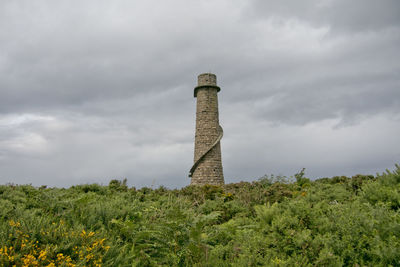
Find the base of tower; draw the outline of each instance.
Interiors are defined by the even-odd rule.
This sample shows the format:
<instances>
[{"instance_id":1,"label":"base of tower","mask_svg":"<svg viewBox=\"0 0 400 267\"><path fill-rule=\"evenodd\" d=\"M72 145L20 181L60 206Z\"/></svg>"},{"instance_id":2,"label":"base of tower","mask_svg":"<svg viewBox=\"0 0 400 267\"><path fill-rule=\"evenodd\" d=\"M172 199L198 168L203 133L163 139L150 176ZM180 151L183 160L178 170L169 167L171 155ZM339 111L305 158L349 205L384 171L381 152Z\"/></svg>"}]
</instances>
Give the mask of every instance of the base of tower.
<instances>
[{"instance_id":1,"label":"base of tower","mask_svg":"<svg viewBox=\"0 0 400 267\"><path fill-rule=\"evenodd\" d=\"M218 178L204 177L198 178L192 177L191 181L191 185L218 185L218 186L226 184L224 182L224 178Z\"/></svg>"}]
</instances>

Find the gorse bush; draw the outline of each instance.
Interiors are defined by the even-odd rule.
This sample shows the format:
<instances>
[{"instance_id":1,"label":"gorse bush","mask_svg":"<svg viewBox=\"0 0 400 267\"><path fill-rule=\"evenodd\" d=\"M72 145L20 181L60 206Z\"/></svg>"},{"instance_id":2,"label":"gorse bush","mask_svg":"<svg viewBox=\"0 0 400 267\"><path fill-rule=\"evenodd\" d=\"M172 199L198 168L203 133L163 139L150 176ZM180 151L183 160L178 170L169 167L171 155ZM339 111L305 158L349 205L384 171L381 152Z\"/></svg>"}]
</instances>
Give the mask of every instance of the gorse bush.
<instances>
[{"instance_id":1,"label":"gorse bush","mask_svg":"<svg viewBox=\"0 0 400 267\"><path fill-rule=\"evenodd\" d=\"M190 186L177 190L143 188L139 190L128 188L126 181L112 180L107 187L95 184L74 186L68 189L7 185L0 185L0 266L315 266L400 266L400 168L396 164L396 169L375 176L357 175L350 178L342 176L311 181L305 177L304 169L291 178L279 176L264 176L254 183L243 182L221 186Z\"/></svg>"}]
</instances>

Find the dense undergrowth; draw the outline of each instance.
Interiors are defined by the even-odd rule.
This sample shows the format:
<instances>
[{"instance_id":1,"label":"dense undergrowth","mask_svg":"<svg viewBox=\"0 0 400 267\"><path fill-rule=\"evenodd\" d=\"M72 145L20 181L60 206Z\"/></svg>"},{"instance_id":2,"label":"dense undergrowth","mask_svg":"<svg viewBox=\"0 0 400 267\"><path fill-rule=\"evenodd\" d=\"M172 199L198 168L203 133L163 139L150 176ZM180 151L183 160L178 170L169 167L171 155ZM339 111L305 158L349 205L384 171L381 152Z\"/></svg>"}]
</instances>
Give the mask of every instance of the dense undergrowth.
<instances>
[{"instance_id":1,"label":"dense undergrowth","mask_svg":"<svg viewBox=\"0 0 400 267\"><path fill-rule=\"evenodd\" d=\"M265 176L252 183L244 182L226 185L222 187L210 186L199 187L189 186L179 190L169 190L163 187L157 189L143 188L139 190L128 188L124 182L113 180L107 187L95 184L74 186L68 189L7 185L0 186L0 266L252 266L400 266L400 168L396 165L396 170L375 176L359 175L349 178L342 176L311 181L304 177L303 170L291 180L284 177Z\"/></svg>"}]
</instances>

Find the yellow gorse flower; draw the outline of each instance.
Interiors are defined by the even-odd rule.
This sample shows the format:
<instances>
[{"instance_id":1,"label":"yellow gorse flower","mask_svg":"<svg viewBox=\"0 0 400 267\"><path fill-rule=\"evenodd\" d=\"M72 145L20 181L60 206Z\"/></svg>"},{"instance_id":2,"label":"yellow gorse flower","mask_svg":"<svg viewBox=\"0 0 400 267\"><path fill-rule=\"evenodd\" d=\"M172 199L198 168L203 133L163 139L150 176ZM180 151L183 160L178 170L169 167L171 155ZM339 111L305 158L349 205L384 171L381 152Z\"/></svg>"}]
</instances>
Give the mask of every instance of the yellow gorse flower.
<instances>
[{"instance_id":1,"label":"yellow gorse flower","mask_svg":"<svg viewBox=\"0 0 400 267\"><path fill-rule=\"evenodd\" d=\"M73 245L72 254L68 255L58 250L60 249L56 244L48 243L44 244L37 240L34 235L30 233L26 226L22 227L21 223L15 220L9 220L10 232L6 235L9 239L7 242L14 244L14 246L4 246L0 247L0 266L46 266L50 267L61 266L73 267L78 266L101 266L103 257L110 247L104 245L106 238L96 238L97 232L83 230L79 232L69 229L65 222L61 220L59 223L54 222L50 224L50 228L40 230L41 240L49 240L69 238L75 242L79 242L81 244ZM82 237L77 241L76 237Z\"/></svg>"},{"instance_id":2,"label":"yellow gorse flower","mask_svg":"<svg viewBox=\"0 0 400 267\"><path fill-rule=\"evenodd\" d=\"M21 227L21 226L20 222L15 222L14 220L10 220L9 223L10 226L15 227L19 227L17 228Z\"/></svg>"},{"instance_id":3,"label":"yellow gorse flower","mask_svg":"<svg viewBox=\"0 0 400 267\"><path fill-rule=\"evenodd\" d=\"M43 251L40 251L38 259L41 260L45 260L47 256L47 251L45 250L41 250Z\"/></svg>"}]
</instances>

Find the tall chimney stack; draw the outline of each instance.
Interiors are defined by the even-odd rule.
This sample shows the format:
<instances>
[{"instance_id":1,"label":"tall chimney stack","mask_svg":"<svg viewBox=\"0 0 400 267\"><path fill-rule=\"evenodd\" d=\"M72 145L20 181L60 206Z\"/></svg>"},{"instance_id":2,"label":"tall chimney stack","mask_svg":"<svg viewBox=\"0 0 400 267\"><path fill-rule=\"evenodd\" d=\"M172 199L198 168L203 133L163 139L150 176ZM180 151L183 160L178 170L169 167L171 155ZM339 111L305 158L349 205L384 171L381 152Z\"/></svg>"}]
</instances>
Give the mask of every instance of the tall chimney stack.
<instances>
[{"instance_id":1,"label":"tall chimney stack","mask_svg":"<svg viewBox=\"0 0 400 267\"><path fill-rule=\"evenodd\" d=\"M196 129L195 138L194 159L194 163L189 173L192 185L203 185L207 184L214 185L220 185L224 184L223 170L222 166L220 142L223 135L222 127L219 124L218 99L217 93L221 90L217 85L216 75L209 73L205 73L198 76L198 85L194 90L194 97L197 98L196 117Z\"/></svg>"}]
</instances>

